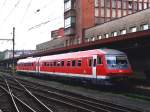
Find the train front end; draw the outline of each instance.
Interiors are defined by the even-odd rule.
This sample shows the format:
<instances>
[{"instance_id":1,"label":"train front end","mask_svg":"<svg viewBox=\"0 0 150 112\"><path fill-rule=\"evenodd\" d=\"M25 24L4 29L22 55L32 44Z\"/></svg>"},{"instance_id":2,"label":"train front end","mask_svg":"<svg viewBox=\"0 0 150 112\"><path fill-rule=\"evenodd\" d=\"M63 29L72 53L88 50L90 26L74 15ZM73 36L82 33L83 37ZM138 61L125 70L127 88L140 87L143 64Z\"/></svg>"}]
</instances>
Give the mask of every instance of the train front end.
<instances>
[{"instance_id":1,"label":"train front end","mask_svg":"<svg viewBox=\"0 0 150 112\"><path fill-rule=\"evenodd\" d=\"M113 55L106 55L105 60L106 58L106 63L107 73L108 75L116 77L114 76L128 76L132 75L132 70L127 57L126 55L121 55L117 54L119 55L115 55L111 54Z\"/></svg>"},{"instance_id":2,"label":"train front end","mask_svg":"<svg viewBox=\"0 0 150 112\"><path fill-rule=\"evenodd\" d=\"M115 50L106 49L105 51L104 49L105 54L104 52L103 63L105 67L104 66L105 70L104 68L103 72L104 70L103 75L99 74L97 74L97 78L98 77L105 79L105 82L106 80L108 84L111 83L125 82L129 80L127 79L132 76L133 72L130 64L126 54L122 52ZM100 69L97 69L97 71L100 71Z\"/></svg>"}]
</instances>

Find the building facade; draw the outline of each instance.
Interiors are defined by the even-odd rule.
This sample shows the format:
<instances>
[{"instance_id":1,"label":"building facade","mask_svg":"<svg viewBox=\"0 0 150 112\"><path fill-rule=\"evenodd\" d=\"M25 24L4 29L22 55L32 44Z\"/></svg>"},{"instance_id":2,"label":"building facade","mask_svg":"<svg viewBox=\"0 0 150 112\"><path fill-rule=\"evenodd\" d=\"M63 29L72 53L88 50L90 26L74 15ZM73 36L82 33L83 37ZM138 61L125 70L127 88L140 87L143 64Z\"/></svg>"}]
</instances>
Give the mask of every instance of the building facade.
<instances>
[{"instance_id":1,"label":"building facade","mask_svg":"<svg viewBox=\"0 0 150 112\"><path fill-rule=\"evenodd\" d=\"M145 9L145 10L135 13L131 15L126 16L121 18L116 19L112 21L107 22L100 25L98 25L94 27L89 28L85 30L85 34L84 37L86 42L94 41L99 40L100 40L113 37L117 38L117 36L122 35L129 33L131 33L145 30L149 30L150 28L150 9Z\"/></svg>"},{"instance_id":2,"label":"building facade","mask_svg":"<svg viewBox=\"0 0 150 112\"><path fill-rule=\"evenodd\" d=\"M111 20L118 18L135 13L136 12L146 9L150 6L150 1L148 0L64 0L64 19L65 33L66 39L67 37L65 44L67 46L77 44L84 42L84 30L91 27L101 24L102 24Z\"/></svg>"}]
</instances>

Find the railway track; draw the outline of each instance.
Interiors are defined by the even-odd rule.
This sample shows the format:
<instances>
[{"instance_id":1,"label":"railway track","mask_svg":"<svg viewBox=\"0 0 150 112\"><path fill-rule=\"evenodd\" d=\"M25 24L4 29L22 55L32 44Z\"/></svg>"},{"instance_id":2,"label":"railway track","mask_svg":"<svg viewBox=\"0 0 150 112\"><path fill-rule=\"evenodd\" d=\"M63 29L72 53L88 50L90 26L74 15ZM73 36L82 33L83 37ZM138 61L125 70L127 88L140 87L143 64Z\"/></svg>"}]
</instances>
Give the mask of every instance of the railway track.
<instances>
[{"instance_id":1,"label":"railway track","mask_svg":"<svg viewBox=\"0 0 150 112\"><path fill-rule=\"evenodd\" d=\"M113 104L108 102L102 101L87 97L78 95L64 91L53 88L52 88L45 86L30 82L21 79L17 79L17 80L15 79L16 83L19 80L19 84L21 82L22 86L23 85L29 90L38 98L42 101L45 101L41 99L47 99L48 101L55 102L68 106L75 108L77 108L77 110L89 112L139 112L138 110L134 110L129 108L118 105ZM10 78L7 79L9 79L9 83L11 83L11 85L15 85L15 81Z\"/></svg>"},{"instance_id":2,"label":"railway track","mask_svg":"<svg viewBox=\"0 0 150 112\"><path fill-rule=\"evenodd\" d=\"M17 91L17 87L13 87L12 84L11 86L8 80L4 78L3 81L1 80L0 86L3 91L5 91L6 94L7 92L7 97L9 97L9 100L11 104L9 105L13 108L8 108L10 109L6 112L53 112L53 110L49 108L45 105L38 99L29 91L26 89L22 87L23 88L22 91ZM5 112L5 110L1 110L3 111Z\"/></svg>"}]
</instances>

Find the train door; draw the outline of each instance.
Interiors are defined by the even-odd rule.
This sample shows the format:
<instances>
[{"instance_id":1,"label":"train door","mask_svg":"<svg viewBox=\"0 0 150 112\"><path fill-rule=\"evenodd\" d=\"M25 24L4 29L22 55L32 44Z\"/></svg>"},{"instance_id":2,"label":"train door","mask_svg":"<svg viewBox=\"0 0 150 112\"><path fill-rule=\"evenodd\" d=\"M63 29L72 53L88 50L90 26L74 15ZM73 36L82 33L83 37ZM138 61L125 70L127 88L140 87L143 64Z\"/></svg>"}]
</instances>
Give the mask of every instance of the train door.
<instances>
[{"instance_id":1,"label":"train door","mask_svg":"<svg viewBox=\"0 0 150 112\"><path fill-rule=\"evenodd\" d=\"M92 68L93 78L97 78L96 70L97 60L97 55L93 55L93 64Z\"/></svg>"},{"instance_id":2,"label":"train door","mask_svg":"<svg viewBox=\"0 0 150 112\"><path fill-rule=\"evenodd\" d=\"M40 58L36 58L36 65L35 63L36 67L36 75L39 75L40 69L40 63L39 62Z\"/></svg>"}]
</instances>

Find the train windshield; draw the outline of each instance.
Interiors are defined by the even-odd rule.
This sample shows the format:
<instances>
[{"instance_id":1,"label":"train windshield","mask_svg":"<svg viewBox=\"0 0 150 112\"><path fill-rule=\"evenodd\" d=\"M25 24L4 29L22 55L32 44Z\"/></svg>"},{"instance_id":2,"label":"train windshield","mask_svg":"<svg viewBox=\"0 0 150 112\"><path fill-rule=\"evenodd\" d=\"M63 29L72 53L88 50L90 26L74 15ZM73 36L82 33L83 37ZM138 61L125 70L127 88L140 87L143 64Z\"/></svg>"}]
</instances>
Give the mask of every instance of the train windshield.
<instances>
[{"instance_id":1,"label":"train windshield","mask_svg":"<svg viewBox=\"0 0 150 112\"><path fill-rule=\"evenodd\" d=\"M120 56L116 55L118 56L112 55L107 55L106 57L108 68L113 69L127 69L128 67L128 62L127 57L123 55Z\"/></svg>"}]
</instances>

